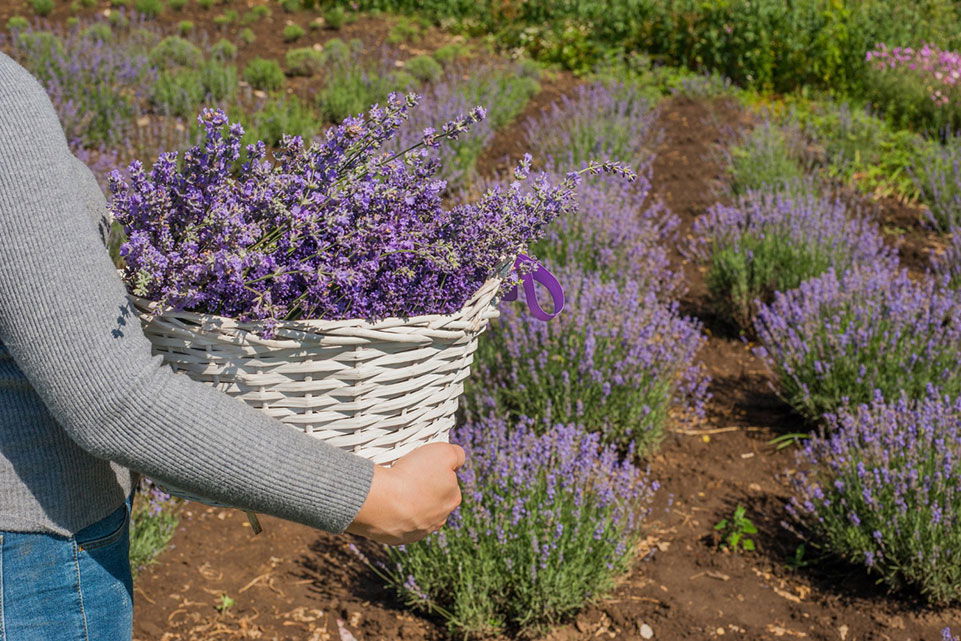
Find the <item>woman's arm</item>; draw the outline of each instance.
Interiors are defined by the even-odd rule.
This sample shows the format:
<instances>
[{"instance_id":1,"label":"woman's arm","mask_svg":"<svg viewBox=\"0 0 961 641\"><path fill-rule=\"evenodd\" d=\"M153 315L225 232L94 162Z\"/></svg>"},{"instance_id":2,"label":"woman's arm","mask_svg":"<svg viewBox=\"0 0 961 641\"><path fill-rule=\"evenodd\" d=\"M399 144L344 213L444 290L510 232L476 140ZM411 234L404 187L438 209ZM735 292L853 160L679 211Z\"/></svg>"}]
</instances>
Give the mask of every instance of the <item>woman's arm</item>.
<instances>
[{"instance_id":1,"label":"woman's arm","mask_svg":"<svg viewBox=\"0 0 961 641\"><path fill-rule=\"evenodd\" d=\"M176 374L155 357L128 305L124 287L85 208L72 157L52 106L43 89L21 68L0 53L0 338L54 417L79 445L100 458L113 460L156 479L216 500L338 533L352 522L370 490L374 467L371 462L318 441L210 387Z\"/></svg>"}]
</instances>

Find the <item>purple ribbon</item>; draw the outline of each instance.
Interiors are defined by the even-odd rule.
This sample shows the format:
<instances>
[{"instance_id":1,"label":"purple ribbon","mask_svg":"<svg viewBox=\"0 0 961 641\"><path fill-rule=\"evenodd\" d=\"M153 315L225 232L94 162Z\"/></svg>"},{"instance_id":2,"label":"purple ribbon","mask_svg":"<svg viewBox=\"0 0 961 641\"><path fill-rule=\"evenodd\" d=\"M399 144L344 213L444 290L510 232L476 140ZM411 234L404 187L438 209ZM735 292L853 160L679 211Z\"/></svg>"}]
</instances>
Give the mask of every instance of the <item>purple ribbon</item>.
<instances>
[{"instance_id":1,"label":"purple ribbon","mask_svg":"<svg viewBox=\"0 0 961 641\"><path fill-rule=\"evenodd\" d=\"M555 276L544 267L525 254L519 254L514 263L514 267L521 279L527 304L532 316L537 319L546 322L554 318L563 310L565 302L563 289ZM535 282L544 286L551 297L553 304L553 313L548 313L543 310L538 302L535 287ZM516 285L502 298L506 301L515 301L518 297L518 289ZM534 265L534 269L524 274L519 268L525 263L530 263Z\"/></svg>"}]
</instances>

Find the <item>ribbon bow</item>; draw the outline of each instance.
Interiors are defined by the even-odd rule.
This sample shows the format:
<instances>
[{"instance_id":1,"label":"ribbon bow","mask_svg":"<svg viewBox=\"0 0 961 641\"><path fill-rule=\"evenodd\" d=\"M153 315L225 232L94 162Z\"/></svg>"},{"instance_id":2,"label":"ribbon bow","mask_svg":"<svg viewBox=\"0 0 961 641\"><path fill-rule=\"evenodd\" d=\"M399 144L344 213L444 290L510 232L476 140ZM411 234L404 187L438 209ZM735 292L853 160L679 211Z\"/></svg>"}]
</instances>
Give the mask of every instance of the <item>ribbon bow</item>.
<instances>
[{"instance_id":1,"label":"ribbon bow","mask_svg":"<svg viewBox=\"0 0 961 641\"><path fill-rule=\"evenodd\" d=\"M525 254L519 254L515 260L514 267L521 279L526 301L532 316L541 321L549 321L558 315L563 310L565 302L563 289L555 276L544 267ZM548 313L543 310L538 301L534 282L539 283L544 286L551 297L553 304L553 313ZM518 288L516 284L502 299L506 301L515 301L518 297ZM518 269L525 263L534 264L534 269L525 273Z\"/></svg>"}]
</instances>

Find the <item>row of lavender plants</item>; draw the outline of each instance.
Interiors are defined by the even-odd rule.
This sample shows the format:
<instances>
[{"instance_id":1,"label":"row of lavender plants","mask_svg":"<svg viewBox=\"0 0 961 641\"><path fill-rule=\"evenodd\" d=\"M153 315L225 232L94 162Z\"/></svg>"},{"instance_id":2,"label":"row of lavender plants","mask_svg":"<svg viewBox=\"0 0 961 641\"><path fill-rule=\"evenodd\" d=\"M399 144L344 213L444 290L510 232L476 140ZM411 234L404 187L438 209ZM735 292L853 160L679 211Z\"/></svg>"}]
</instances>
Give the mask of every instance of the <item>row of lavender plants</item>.
<instances>
[{"instance_id":1,"label":"row of lavender plants","mask_svg":"<svg viewBox=\"0 0 961 641\"><path fill-rule=\"evenodd\" d=\"M549 324L531 319L523 305L501 305L501 317L483 338L465 400L466 421L451 436L469 452L462 475L463 503L442 531L416 544L386 550L386 555L370 564L412 607L438 616L454 636L471 638L501 634L535 634L571 616L589 602L604 595L631 566L657 486L644 469L644 458L655 450L671 417L695 416L704 409L707 379L694 358L704 339L699 324L681 314L675 300L682 288L680 276L671 269L666 248L676 241L678 220L653 197L649 170L657 137L653 124L655 106L637 98L628 86L587 83L525 125L525 143L547 170L561 175L587 158L621 160L640 172L635 183L598 178L580 184L581 215L577 220L563 219L530 251L551 268L566 289L567 307ZM480 191L501 181L490 177L470 187Z\"/></svg>"},{"instance_id":2,"label":"row of lavender plants","mask_svg":"<svg viewBox=\"0 0 961 641\"><path fill-rule=\"evenodd\" d=\"M961 575L956 557L961 534L961 294L957 290L961 248L959 233L926 274L911 273L900 267L897 254L886 245L877 224L846 199L828 195L828 188L807 178L795 163L780 170L769 165L763 180L729 197L731 204L717 204L695 224L689 256L704 265L715 312L756 342L755 352L773 373L780 396L815 428L798 454L800 472L792 475L794 495L787 508L800 533L815 547L865 569L890 588L911 590L934 605L961 601ZM763 165L772 148L786 149L793 134L766 126L755 131L730 158L735 178L747 167Z\"/></svg>"}]
</instances>

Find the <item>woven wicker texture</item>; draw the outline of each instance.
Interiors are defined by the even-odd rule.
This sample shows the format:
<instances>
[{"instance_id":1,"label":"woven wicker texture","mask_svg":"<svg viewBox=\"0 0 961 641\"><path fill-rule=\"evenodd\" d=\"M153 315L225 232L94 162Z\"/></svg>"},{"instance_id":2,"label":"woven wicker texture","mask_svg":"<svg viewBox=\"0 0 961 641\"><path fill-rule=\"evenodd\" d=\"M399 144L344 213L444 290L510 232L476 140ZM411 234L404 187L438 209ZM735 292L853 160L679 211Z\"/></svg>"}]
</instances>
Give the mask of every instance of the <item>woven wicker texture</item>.
<instances>
[{"instance_id":1,"label":"woven wicker texture","mask_svg":"<svg viewBox=\"0 0 961 641\"><path fill-rule=\"evenodd\" d=\"M430 442L447 441L480 334L499 313L494 305L501 281L493 277L455 314L386 319L372 324L359 320L329 321L293 321L281 323L272 339L258 337L258 323L244 323L223 317L187 312L167 311L151 318L152 304L139 298L132 299L154 351L176 370L219 389L308 434L380 464L388 464L417 447Z\"/></svg>"}]
</instances>

